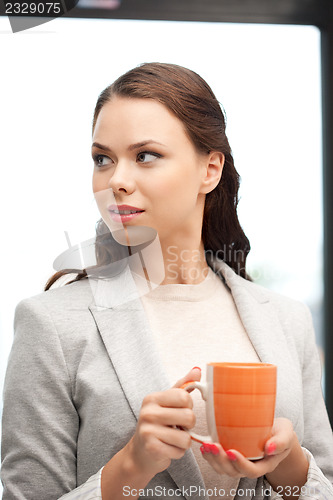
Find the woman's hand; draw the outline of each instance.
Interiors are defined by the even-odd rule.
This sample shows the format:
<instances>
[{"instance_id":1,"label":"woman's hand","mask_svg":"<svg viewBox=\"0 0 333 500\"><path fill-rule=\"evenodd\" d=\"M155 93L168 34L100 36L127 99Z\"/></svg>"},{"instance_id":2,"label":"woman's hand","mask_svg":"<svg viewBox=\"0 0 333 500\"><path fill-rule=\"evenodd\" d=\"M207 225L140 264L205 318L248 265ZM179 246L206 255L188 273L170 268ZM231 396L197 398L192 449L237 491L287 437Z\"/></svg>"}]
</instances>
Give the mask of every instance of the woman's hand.
<instances>
[{"instance_id":1,"label":"woman's hand","mask_svg":"<svg viewBox=\"0 0 333 500\"><path fill-rule=\"evenodd\" d=\"M296 499L299 497L302 486L306 484L309 464L295 433L291 422L285 418L276 418L272 429L273 435L265 444L265 454L264 458L257 461L253 461L248 460L241 454L235 450L223 450L220 444L205 444L200 448L204 457L218 473L226 474L232 477L239 478L245 477L252 478L257 478L265 475L273 489L279 493L285 500Z\"/></svg>"},{"instance_id":2,"label":"woman's hand","mask_svg":"<svg viewBox=\"0 0 333 500\"><path fill-rule=\"evenodd\" d=\"M200 381L201 375L201 369L194 368L182 379L177 382L171 389L147 395L143 401L135 433L126 446L128 454L137 470L144 475L153 476L167 468L170 464L172 459L180 459L191 445L191 438L186 431L178 429L177 426L185 427L189 429L195 426L195 416L192 410L193 404L191 396L185 391L178 389L186 382L192 380Z\"/></svg>"},{"instance_id":3,"label":"woman's hand","mask_svg":"<svg viewBox=\"0 0 333 500\"><path fill-rule=\"evenodd\" d=\"M245 458L242 454L235 450L224 450L220 444L203 444L200 449L204 458L208 461L215 471L221 474L226 474L232 477L239 478L245 477L252 478L256 478L273 472L288 456L291 452L293 446L295 446L295 436L292 424L288 419L284 418L275 419L272 431L273 435L265 444L265 458L255 461L251 461Z\"/></svg>"}]
</instances>

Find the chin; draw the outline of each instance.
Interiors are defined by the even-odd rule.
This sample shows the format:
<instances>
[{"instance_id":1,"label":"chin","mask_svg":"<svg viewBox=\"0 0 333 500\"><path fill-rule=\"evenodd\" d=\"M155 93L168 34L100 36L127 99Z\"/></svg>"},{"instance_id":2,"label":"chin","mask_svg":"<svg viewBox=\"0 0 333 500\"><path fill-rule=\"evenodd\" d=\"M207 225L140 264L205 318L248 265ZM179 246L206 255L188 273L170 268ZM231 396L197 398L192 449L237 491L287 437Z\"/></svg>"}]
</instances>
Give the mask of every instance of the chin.
<instances>
[{"instance_id":1,"label":"chin","mask_svg":"<svg viewBox=\"0 0 333 500\"><path fill-rule=\"evenodd\" d=\"M149 244L153 242L158 236L157 231L153 228L148 226L140 225L124 225L123 227L116 229L114 228L110 229L112 235L115 240L120 244L126 246L136 246L144 244Z\"/></svg>"}]
</instances>

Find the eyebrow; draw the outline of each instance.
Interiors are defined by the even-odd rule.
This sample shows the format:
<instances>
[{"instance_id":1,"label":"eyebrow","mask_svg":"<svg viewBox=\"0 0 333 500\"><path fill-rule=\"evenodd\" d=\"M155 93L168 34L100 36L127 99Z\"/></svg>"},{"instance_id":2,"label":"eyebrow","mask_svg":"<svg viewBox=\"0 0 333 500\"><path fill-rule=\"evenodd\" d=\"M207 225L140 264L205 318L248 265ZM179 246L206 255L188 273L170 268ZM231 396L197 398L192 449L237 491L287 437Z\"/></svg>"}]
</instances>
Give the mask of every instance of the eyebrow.
<instances>
[{"instance_id":1,"label":"eyebrow","mask_svg":"<svg viewBox=\"0 0 333 500\"><path fill-rule=\"evenodd\" d=\"M130 145L128 148L129 151L131 151L147 145L150 144L157 144L162 146L166 146L165 145L159 142L150 139L148 140L143 141ZM95 142L92 145L92 147L97 147L101 149L106 151L111 152L111 149L108 147L99 143Z\"/></svg>"}]
</instances>

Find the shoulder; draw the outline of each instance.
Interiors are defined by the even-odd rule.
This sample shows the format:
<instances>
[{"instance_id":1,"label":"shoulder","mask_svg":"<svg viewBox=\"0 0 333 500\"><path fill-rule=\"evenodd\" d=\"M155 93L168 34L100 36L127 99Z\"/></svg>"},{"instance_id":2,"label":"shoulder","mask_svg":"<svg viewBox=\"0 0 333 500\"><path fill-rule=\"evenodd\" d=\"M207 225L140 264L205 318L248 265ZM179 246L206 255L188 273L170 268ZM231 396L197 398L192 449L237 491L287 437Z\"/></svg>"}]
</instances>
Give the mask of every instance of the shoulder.
<instances>
[{"instance_id":1,"label":"shoulder","mask_svg":"<svg viewBox=\"0 0 333 500\"><path fill-rule=\"evenodd\" d=\"M227 264L220 262L215 269L224 280L234 297L244 297L244 295L252 298L255 302L263 304L269 304L269 310L276 315L282 324L287 325L289 324L307 327L312 324L312 317L308 306L304 303L300 301L283 295L277 292L252 281L247 280L236 274Z\"/></svg>"},{"instance_id":2,"label":"shoulder","mask_svg":"<svg viewBox=\"0 0 333 500\"><path fill-rule=\"evenodd\" d=\"M242 320L250 318L250 322L254 330L258 327L258 331L265 331L265 340L261 338L259 342L266 342L267 338L278 348L282 338L286 341L281 343L283 343L284 349L288 349L294 360L298 359L301 366L307 357L316 357L316 341L312 318L310 311L308 306L302 302L276 292L254 282L249 281L239 276L225 264L221 270L224 279L232 294Z\"/></svg>"},{"instance_id":3,"label":"shoulder","mask_svg":"<svg viewBox=\"0 0 333 500\"><path fill-rule=\"evenodd\" d=\"M14 324L15 328L21 324L28 326L33 324L36 325L51 324L56 327L59 325L65 325L74 320L80 320L80 324L84 319L84 313L89 314L89 307L93 297L89 280L85 279L80 281L65 285L21 300L16 306Z\"/></svg>"},{"instance_id":4,"label":"shoulder","mask_svg":"<svg viewBox=\"0 0 333 500\"><path fill-rule=\"evenodd\" d=\"M74 302L78 304L90 303L92 296L89 281L88 279L82 279L82 280L72 283L49 289L33 296L24 298L19 302L17 307L20 307L30 303L39 303L47 307L53 307L57 305L64 307L72 306Z\"/></svg>"},{"instance_id":5,"label":"shoulder","mask_svg":"<svg viewBox=\"0 0 333 500\"><path fill-rule=\"evenodd\" d=\"M308 309L307 305L301 301L284 295L280 293L268 288L253 281L246 280L239 276L239 286L242 286L259 301L268 302L272 304L278 309L282 311L289 312L301 313Z\"/></svg>"},{"instance_id":6,"label":"shoulder","mask_svg":"<svg viewBox=\"0 0 333 500\"><path fill-rule=\"evenodd\" d=\"M266 300L270 305L271 308L277 316L283 328L288 329L293 328L297 331L304 332L312 329L312 316L309 307L303 302L290 297L285 296L275 291L268 289L263 286L256 283L241 279L246 282L244 285L249 292L262 300Z\"/></svg>"},{"instance_id":7,"label":"shoulder","mask_svg":"<svg viewBox=\"0 0 333 500\"><path fill-rule=\"evenodd\" d=\"M311 315L309 308L305 303L301 301L284 295L271 289L269 289L257 283L248 281L241 278L240 279L244 281L244 286L246 286L250 293L258 297L265 299L271 303L277 311L279 313L285 316L289 317L294 316L298 317L303 316L308 320Z\"/></svg>"}]
</instances>

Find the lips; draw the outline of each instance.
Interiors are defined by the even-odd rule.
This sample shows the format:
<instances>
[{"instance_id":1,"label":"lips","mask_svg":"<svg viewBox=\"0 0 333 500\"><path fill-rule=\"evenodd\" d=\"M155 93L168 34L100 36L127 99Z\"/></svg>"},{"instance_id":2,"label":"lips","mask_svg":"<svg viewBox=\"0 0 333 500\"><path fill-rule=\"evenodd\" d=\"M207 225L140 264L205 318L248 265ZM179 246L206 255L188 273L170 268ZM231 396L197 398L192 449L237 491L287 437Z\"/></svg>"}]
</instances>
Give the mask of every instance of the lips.
<instances>
[{"instance_id":1,"label":"lips","mask_svg":"<svg viewBox=\"0 0 333 500\"><path fill-rule=\"evenodd\" d=\"M140 215L140 214L144 212L145 211L137 207L126 205L112 205L108 207L108 208L111 218L113 221L122 223L129 222Z\"/></svg>"},{"instance_id":2,"label":"lips","mask_svg":"<svg viewBox=\"0 0 333 500\"><path fill-rule=\"evenodd\" d=\"M113 213L119 215L127 215L144 212L143 211L143 210L137 207L135 207L127 205L112 205L108 207L108 210Z\"/></svg>"}]
</instances>

